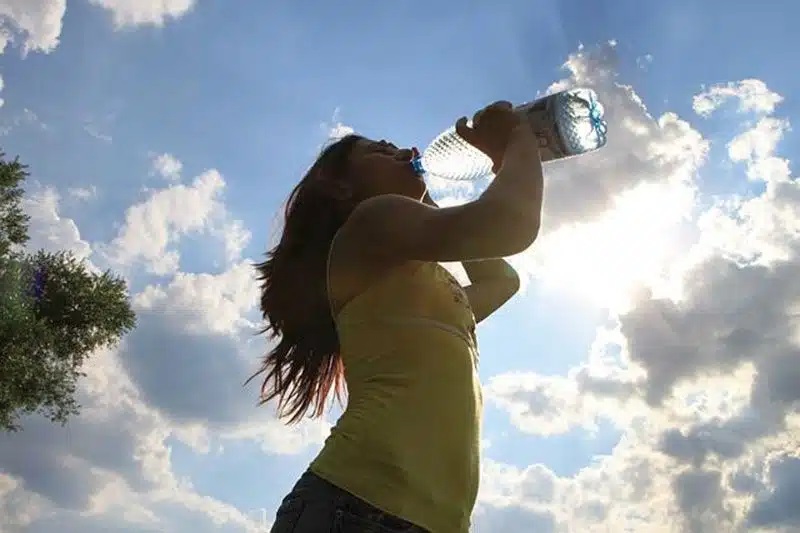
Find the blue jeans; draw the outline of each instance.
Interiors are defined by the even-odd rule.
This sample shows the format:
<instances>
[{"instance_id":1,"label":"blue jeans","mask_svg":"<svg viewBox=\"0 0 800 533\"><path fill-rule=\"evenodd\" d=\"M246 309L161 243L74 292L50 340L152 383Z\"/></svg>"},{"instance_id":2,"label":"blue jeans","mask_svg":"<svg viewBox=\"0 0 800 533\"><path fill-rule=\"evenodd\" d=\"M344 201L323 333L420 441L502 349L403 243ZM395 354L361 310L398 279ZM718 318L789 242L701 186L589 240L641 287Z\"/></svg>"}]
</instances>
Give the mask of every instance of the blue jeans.
<instances>
[{"instance_id":1,"label":"blue jeans","mask_svg":"<svg viewBox=\"0 0 800 533\"><path fill-rule=\"evenodd\" d=\"M283 500L277 511L271 533L428 533L424 529L402 519L384 512L355 496L321 478L309 470L303 474L290 492Z\"/></svg>"}]
</instances>

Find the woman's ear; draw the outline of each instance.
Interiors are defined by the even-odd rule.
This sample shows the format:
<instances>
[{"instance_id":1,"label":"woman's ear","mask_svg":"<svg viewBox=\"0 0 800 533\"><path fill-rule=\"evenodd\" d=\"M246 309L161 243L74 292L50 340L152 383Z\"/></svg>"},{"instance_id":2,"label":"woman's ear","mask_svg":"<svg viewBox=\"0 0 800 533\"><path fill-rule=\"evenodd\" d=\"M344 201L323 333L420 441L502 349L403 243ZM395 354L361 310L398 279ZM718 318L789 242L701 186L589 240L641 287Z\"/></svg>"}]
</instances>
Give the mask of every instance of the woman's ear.
<instances>
[{"instance_id":1,"label":"woman's ear","mask_svg":"<svg viewBox=\"0 0 800 533\"><path fill-rule=\"evenodd\" d=\"M340 182L331 182L331 195L334 199L342 201L351 199L354 196L352 188L349 184L347 184Z\"/></svg>"},{"instance_id":2,"label":"woman's ear","mask_svg":"<svg viewBox=\"0 0 800 533\"><path fill-rule=\"evenodd\" d=\"M330 197L337 203L346 207L355 202L355 195L352 187L347 184L339 183L333 183L329 192Z\"/></svg>"},{"instance_id":3,"label":"woman's ear","mask_svg":"<svg viewBox=\"0 0 800 533\"><path fill-rule=\"evenodd\" d=\"M355 192L349 184L344 184L338 183L331 187L328 193L330 198L337 206L336 211L343 216L347 216L355 207L358 202Z\"/></svg>"}]
</instances>

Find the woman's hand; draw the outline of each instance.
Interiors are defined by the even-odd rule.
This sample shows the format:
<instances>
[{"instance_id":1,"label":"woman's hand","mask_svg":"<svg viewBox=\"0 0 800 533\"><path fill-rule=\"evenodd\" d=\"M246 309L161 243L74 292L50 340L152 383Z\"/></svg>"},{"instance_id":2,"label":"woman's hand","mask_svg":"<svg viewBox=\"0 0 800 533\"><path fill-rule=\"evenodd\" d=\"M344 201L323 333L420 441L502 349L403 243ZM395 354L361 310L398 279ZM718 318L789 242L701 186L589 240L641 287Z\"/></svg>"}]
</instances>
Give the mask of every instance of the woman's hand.
<instances>
[{"instance_id":1,"label":"woman's hand","mask_svg":"<svg viewBox=\"0 0 800 533\"><path fill-rule=\"evenodd\" d=\"M476 113L473 117L471 127L467 125L467 118L463 117L457 121L455 128L458 135L490 157L493 162L493 172L497 172L502 164L503 158L512 133L522 122L521 118L514 112L512 104L506 101L498 101L487 106Z\"/></svg>"}]
</instances>

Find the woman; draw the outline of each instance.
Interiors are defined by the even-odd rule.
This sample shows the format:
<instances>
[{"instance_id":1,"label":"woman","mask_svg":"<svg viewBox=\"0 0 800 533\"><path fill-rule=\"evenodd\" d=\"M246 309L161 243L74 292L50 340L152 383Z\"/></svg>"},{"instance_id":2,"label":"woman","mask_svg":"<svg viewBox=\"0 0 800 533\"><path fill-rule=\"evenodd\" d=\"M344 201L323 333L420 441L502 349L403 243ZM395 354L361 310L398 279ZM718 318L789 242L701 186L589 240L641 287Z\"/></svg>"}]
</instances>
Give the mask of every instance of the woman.
<instances>
[{"instance_id":1,"label":"woman","mask_svg":"<svg viewBox=\"0 0 800 533\"><path fill-rule=\"evenodd\" d=\"M365 532L466 533L478 489L481 400L474 326L518 291L519 279L502 257L523 251L534 241L539 228L542 198L542 170L535 135L514 115L508 102L496 102L475 114L471 128L464 117L455 124L459 134L493 159L496 177L478 200L456 207L436 208L410 162L416 151L351 135L327 147L288 199L282 238L258 267L262 284L261 308L272 337L280 338L263 363L262 403L277 398L279 412L295 423L308 412L320 417L331 390L340 398L346 381L348 403L321 451L279 506L272 533ZM463 289L438 262L462 261L471 283Z\"/></svg>"}]
</instances>

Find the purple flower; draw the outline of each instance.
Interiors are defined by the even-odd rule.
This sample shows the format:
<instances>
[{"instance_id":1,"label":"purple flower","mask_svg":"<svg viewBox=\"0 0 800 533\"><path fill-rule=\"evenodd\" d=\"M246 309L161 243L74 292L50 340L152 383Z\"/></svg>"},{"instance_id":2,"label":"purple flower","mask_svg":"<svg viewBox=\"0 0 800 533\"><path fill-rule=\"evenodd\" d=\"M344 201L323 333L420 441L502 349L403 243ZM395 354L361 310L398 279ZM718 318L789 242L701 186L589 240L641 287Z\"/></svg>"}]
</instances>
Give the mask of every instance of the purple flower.
<instances>
[{"instance_id":1,"label":"purple flower","mask_svg":"<svg viewBox=\"0 0 800 533\"><path fill-rule=\"evenodd\" d=\"M42 299L44 292L47 276L47 272L45 266L40 266L34 271L33 280L30 289L30 293L38 303Z\"/></svg>"}]
</instances>

